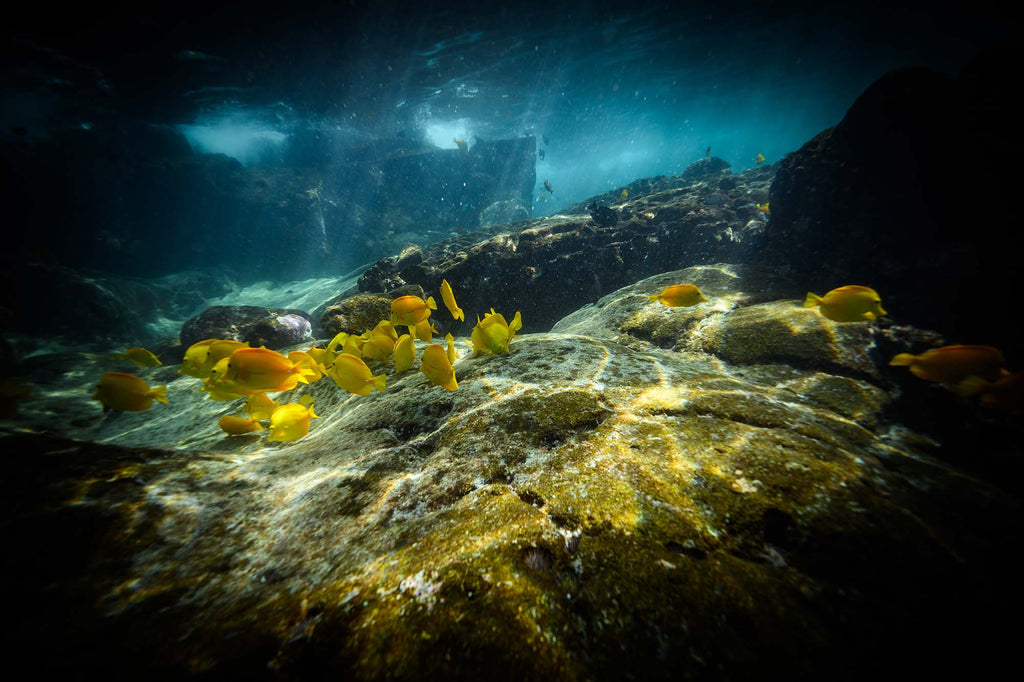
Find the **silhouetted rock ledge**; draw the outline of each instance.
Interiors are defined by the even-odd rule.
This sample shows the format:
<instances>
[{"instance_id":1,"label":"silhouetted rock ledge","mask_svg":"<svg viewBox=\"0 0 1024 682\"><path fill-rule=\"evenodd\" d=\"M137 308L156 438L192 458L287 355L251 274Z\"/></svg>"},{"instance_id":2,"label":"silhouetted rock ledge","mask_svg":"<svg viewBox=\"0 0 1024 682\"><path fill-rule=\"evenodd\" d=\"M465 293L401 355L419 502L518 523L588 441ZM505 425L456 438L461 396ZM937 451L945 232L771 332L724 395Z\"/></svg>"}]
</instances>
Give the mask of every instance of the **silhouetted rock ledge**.
<instances>
[{"instance_id":1,"label":"silhouetted rock ledge","mask_svg":"<svg viewBox=\"0 0 1024 682\"><path fill-rule=\"evenodd\" d=\"M775 293L788 287L777 273L744 266L716 265L666 273L614 292L556 324L553 332L516 336L509 355L471 357L460 339L455 393L433 386L417 371L389 376L387 392L350 397L325 380L296 390L315 395L318 418L307 437L289 444L266 444L262 435L224 438L215 421L239 405L210 401L172 366L140 371L151 383L168 382L169 403L145 412L103 416L88 392L111 359L97 356L50 357L77 369L37 368L35 397L0 435L10 482L1 513L8 585L29 602L12 610L16 633L7 643L37 671L150 678L602 680L643 679L860 679L877 673L953 671L970 664L975 675L993 671L1011 648L1000 624L1018 609L1017 569L1001 547L1024 531L1018 499L947 464L936 442L887 419L895 390L877 348L885 329L865 323L838 324ZM685 310L648 303L648 295L680 280L698 283L710 301Z\"/></svg>"}]
</instances>

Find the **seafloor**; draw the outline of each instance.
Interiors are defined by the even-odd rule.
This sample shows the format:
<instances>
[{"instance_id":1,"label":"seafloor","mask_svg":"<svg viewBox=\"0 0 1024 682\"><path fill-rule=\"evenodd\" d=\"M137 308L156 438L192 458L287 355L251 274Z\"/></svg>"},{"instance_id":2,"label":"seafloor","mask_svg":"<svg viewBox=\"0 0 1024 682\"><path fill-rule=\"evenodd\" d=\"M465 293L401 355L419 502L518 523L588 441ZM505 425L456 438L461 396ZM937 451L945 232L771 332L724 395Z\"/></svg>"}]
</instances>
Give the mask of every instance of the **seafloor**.
<instances>
[{"instance_id":1,"label":"seafloor","mask_svg":"<svg viewBox=\"0 0 1024 682\"><path fill-rule=\"evenodd\" d=\"M42 354L23 364L34 392L0 434L7 473L3 516L6 586L26 602L9 612L14 658L46 672L221 679L649 679L852 678L882 672L952 670L963 664L982 673L1001 658L1008 633L996 624L1017 602L1016 569L1004 552L1021 537L1020 499L999 483L952 466L940 443L891 417L899 392L884 375L894 329L870 323L836 323L778 293L792 288L776 270L718 263L661 274L620 289L560 320L550 332L517 335L508 354L473 357L464 339L456 340L458 391L441 390L416 371L388 376L388 390L363 397L345 393L325 379L281 397L312 394L318 416L308 436L293 443L267 443L265 433L228 438L216 427L219 415L240 413L237 402L213 402L173 364L136 371L153 385L167 384L170 403L139 413L106 413L89 397L99 375L125 366L109 353ZM697 284L709 300L690 309L650 303L649 295L680 281ZM990 413L940 387L931 387L939 400L962 401L965 418L985 421Z\"/></svg>"}]
</instances>

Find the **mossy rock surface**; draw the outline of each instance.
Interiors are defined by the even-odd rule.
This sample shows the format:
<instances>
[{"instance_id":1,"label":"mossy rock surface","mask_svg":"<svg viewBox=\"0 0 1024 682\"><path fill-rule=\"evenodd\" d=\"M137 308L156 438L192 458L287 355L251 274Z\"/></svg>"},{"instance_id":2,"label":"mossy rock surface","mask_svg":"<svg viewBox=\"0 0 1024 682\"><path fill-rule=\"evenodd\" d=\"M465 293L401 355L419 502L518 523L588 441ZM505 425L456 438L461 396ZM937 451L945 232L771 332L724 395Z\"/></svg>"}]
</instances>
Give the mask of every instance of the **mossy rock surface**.
<instances>
[{"instance_id":1,"label":"mossy rock surface","mask_svg":"<svg viewBox=\"0 0 1024 682\"><path fill-rule=\"evenodd\" d=\"M459 339L454 393L434 386L415 368L397 376L387 364L387 391L363 397L346 394L325 379L280 398L313 395L318 415L308 436L292 443L266 443L262 435L226 438L215 427L217 415L239 411L237 403L214 403L172 367L150 370L151 383L168 382L171 403L141 414L103 415L86 390L110 359L75 357L76 372L49 371L50 382L1 437L17 490L5 500L4 529L18 548L11 575L39 596L15 644L41 654L40 632L72 644L67 657L44 659L48 669L216 678L279 679L647 679L854 678L872 673L877 659L913 667L935 646L995 654L1002 640L994 624L1014 606L998 586L1014 584L995 539L1020 536L1020 501L943 463L934 442L888 421L889 393L873 368L869 326L837 326L766 288L748 296L731 265L712 270L675 272L616 294L549 333L516 336L509 354L474 357ZM706 287L707 311L650 305L642 292L692 277Z\"/></svg>"}]
</instances>

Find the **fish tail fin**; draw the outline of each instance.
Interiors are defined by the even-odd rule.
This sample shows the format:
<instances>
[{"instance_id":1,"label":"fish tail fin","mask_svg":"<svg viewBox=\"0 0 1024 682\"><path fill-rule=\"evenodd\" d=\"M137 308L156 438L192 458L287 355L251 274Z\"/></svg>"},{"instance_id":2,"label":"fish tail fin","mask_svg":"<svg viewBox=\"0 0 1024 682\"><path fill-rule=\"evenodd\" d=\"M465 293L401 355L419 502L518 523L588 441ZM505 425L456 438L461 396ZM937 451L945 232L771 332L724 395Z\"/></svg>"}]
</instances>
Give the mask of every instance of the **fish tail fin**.
<instances>
[{"instance_id":1,"label":"fish tail fin","mask_svg":"<svg viewBox=\"0 0 1024 682\"><path fill-rule=\"evenodd\" d=\"M253 426L256 428L254 429L258 431L262 431L264 430L262 426L259 422L255 417L251 417Z\"/></svg>"},{"instance_id":2,"label":"fish tail fin","mask_svg":"<svg viewBox=\"0 0 1024 682\"><path fill-rule=\"evenodd\" d=\"M649 295L649 302L653 302L659 299L660 298L660 294Z\"/></svg>"},{"instance_id":3,"label":"fish tail fin","mask_svg":"<svg viewBox=\"0 0 1024 682\"><path fill-rule=\"evenodd\" d=\"M154 387L151 391L151 395L155 400L164 404L168 404L167 391L167 386L165 385Z\"/></svg>"},{"instance_id":4,"label":"fish tail fin","mask_svg":"<svg viewBox=\"0 0 1024 682\"><path fill-rule=\"evenodd\" d=\"M812 292L808 292L803 303L803 307L807 308L816 306L820 305L823 299Z\"/></svg>"},{"instance_id":5,"label":"fish tail fin","mask_svg":"<svg viewBox=\"0 0 1024 682\"><path fill-rule=\"evenodd\" d=\"M431 296L427 299L426 303L427 307L432 310L437 310L437 306L435 301L433 297Z\"/></svg>"},{"instance_id":6,"label":"fish tail fin","mask_svg":"<svg viewBox=\"0 0 1024 682\"><path fill-rule=\"evenodd\" d=\"M380 392L384 392L386 388L386 374L382 374L372 377L371 381L373 386Z\"/></svg>"},{"instance_id":7,"label":"fish tail fin","mask_svg":"<svg viewBox=\"0 0 1024 682\"><path fill-rule=\"evenodd\" d=\"M957 395L964 397L974 395L983 392L989 382L980 377L972 375L967 377L958 384L956 388Z\"/></svg>"},{"instance_id":8,"label":"fish tail fin","mask_svg":"<svg viewBox=\"0 0 1024 682\"><path fill-rule=\"evenodd\" d=\"M900 353L892 358L889 363L890 366L911 366L916 356L908 353Z\"/></svg>"}]
</instances>

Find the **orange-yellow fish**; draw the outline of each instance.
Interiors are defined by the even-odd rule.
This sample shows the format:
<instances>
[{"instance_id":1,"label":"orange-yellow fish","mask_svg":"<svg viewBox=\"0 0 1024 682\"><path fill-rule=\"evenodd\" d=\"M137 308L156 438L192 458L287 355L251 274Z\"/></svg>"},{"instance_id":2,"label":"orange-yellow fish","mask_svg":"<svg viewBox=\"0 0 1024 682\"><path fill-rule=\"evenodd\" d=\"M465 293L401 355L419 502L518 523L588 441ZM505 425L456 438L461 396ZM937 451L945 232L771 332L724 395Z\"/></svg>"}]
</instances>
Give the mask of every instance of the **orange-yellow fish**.
<instances>
[{"instance_id":1,"label":"orange-yellow fish","mask_svg":"<svg viewBox=\"0 0 1024 682\"><path fill-rule=\"evenodd\" d=\"M224 415L218 420L218 425L223 431L229 435L241 435L258 431L262 431L263 427L260 425L259 420L253 417L247 418L228 415Z\"/></svg>"},{"instance_id":2,"label":"orange-yellow fish","mask_svg":"<svg viewBox=\"0 0 1024 682\"><path fill-rule=\"evenodd\" d=\"M328 374L334 381L338 387L355 394L366 396L375 388L379 391L384 391L386 387L386 375L382 374L374 376L369 368L361 358L343 352L335 358L335 363Z\"/></svg>"},{"instance_id":3,"label":"orange-yellow fish","mask_svg":"<svg viewBox=\"0 0 1024 682\"><path fill-rule=\"evenodd\" d=\"M434 344L426 347L422 352L420 371L434 384L450 391L456 390L458 386L453 369L443 345Z\"/></svg>"},{"instance_id":4,"label":"orange-yellow fish","mask_svg":"<svg viewBox=\"0 0 1024 682\"><path fill-rule=\"evenodd\" d=\"M979 395L982 404L992 407L1007 410L1024 410L1024 370L1013 373L1007 374L995 381L990 382L976 376L968 377L961 382L957 389L958 394L962 396L973 395Z\"/></svg>"},{"instance_id":5,"label":"orange-yellow fish","mask_svg":"<svg viewBox=\"0 0 1024 682\"><path fill-rule=\"evenodd\" d=\"M308 434L311 418L320 418L313 411L313 400L311 396L303 396L299 403L291 403L279 406L270 417L270 430L267 441L289 442L297 440Z\"/></svg>"},{"instance_id":6,"label":"orange-yellow fish","mask_svg":"<svg viewBox=\"0 0 1024 682\"><path fill-rule=\"evenodd\" d=\"M144 348L138 347L128 348L124 353L119 353L115 354L116 357L130 361L139 366L148 367L152 367L159 366L163 364L152 352Z\"/></svg>"},{"instance_id":7,"label":"orange-yellow fish","mask_svg":"<svg viewBox=\"0 0 1024 682\"><path fill-rule=\"evenodd\" d=\"M658 301L665 306L680 307L689 307L708 300L696 285L690 284L680 284L667 287L659 294L649 296L649 302Z\"/></svg>"},{"instance_id":8,"label":"orange-yellow fish","mask_svg":"<svg viewBox=\"0 0 1024 682\"><path fill-rule=\"evenodd\" d=\"M903 353L898 354L892 358L889 364L893 366L908 366L915 376L928 381L943 383L957 383L969 376L977 376L987 381L994 381L1002 375L1003 354L995 347L978 345L951 345L928 350L918 355Z\"/></svg>"},{"instance_id":9,"label":"orange-yellow fish","mask_svg":"<svg viewBox=\"0 0 1024 682\"><path fill-rule=\"evenodd\" d=\"M374 329L362 335L365 340L361 348L362 357L369 359L384 362L394 350L397 335L389 321L381 320Z\"/></svg>"},{"instance_id":10,"label":"orange-yellow fish","mask_svg":"<svg viewBox=\"0 0 1024 682\"><path fill-rule=\"evenodd\" d=\"M454 346L454 338L452 334L448 333L445 337L446 344L447 348L446 351L448 359L450 363L454 363L456 359L456 354Z\"/></svg>"},{"instance_id":11,"label":"orange-yellow fish","mask_svg":"<svg viewBox=\"0 0 1024 682\"><path fill-rule=\"evenodd\" d=\"M415 327L417 323L429 317L432 311L437 309L434 299L430 297L425 301L418 296L408 295L410 296L402 296L391 301L391 326L402 326Z\"/></svg>"},{"instance_id":12,"label":"orange-yellow fish","mask_svg":"<svg viewBox=\"0 0 1024 682\"><path fill-rule=\"evenodd\" d=\"M242 348L233 352L228 359L226 370L223 375L217 380L215 388L230 393L248 394L256 392L291 390L300 382L309 383L307 376L313 376L314 372L307 367L305 362L299 363L277 352L264 348Z\"/></svg>"},{"instance_id":13,"label":"orange-yellow fish","mask_svg":"<svg viewBox=\"0 0 1024 682\"><path fill-rule=\"evenodd\" d=\"M874 290L866 286L854 285L848 285L830 291L822 298L808 291L803 307L819 306L822 315L831 320L839 322L869 321L888 314L882 307L880 297Z\"/></svg>"},{"instance_id":14,"label":"orange-yellow fish","mask_svg":"<svg viewBox=\"0 0 1024 682\"><path fill-rule=\"evenodd\" d=\"M445 305L452 315L454 319L464 321L464 311L457 305L452 288L445 278L443 279L440 288L443 301Z\"/></svg>"},{"instance_id":15,"label":"orange-yellow fish","mask_svg":"<svg viewBox=\"0 0 1024 682\"><path fill-rule=\"evenodd\" d=\"M152 388L142 379L134 375L120 372L108 372L101 377L92 398L101 402L105 408L117 411L142 411L150 408L153 404L154 400L162 403L167 404L167 389L165 385Z\"/></svg>"},{"instance_id":16,"label":"orange-yellow fish","mask_svg":"<svg viewBox=\"0 0 1024 682\"><path fill-rule=\"evenodd\" d=\"M490 314L485 314L483 321L478 318L477 323L471 333L471 341L474 351L474 356L484 353L508 353L510 341L518 330L522 328L521 314L517 311L511 324L507 323L502 315L495 312L492 307Z\"/></svg>"}]
</instances>

